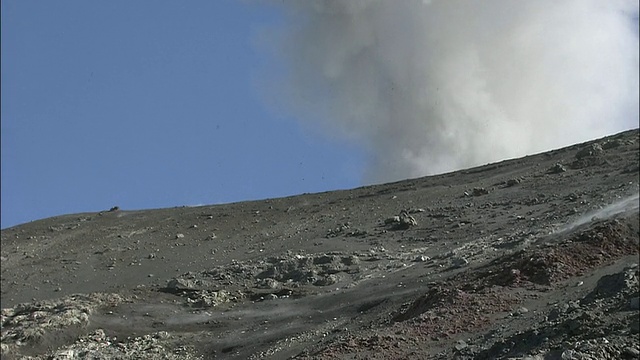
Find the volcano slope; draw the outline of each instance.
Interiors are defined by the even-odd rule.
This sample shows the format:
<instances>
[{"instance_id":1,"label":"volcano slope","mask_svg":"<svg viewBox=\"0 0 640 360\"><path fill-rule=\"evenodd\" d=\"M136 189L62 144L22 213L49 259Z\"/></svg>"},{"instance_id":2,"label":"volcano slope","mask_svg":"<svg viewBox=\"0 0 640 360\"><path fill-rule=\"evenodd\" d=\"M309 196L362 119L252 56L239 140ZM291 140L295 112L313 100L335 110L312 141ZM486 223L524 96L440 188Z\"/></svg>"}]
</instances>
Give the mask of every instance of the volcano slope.
<instances>
[{"instance_id":1,"label":"volcano slope","mask_svg":"<svg viewBox=\"0 0 640 360\"><path fill-rule=\"evenodd\" d=\"M632 130L609 137L537 155L440 175L355 189L223 205L135 211L117 209L49 218L2 230L1 329L2 359L205 359L212 358L251 359L273 358L318 359L587 359L639 358L638 249L639 132Z\"/></svg>"}]
</instances>

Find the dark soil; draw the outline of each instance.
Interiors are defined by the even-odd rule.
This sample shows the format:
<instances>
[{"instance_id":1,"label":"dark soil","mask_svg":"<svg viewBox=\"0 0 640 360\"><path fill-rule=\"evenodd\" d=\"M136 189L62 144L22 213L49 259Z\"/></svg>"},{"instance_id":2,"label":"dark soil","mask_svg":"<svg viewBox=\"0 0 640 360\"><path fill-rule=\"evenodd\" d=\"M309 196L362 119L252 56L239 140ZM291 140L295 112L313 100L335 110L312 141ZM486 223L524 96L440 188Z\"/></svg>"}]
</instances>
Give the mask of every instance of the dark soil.
<instances>
[{"instance_id":1,"label":"dark soil","mask_svg":"<svg viewBox=\"0 0 640 360\"><path fill-rule=\"evenodd\" d=\"M638 183L640 159L638 129L605 138L541 154L441 175L355 189L224 205L131 211L116 206L103 212L58 216L2 230L1 270L2 332L2 359L201 359L218 358L245 359L637 359L640 355Z\"/></svg>"}]
</instances>

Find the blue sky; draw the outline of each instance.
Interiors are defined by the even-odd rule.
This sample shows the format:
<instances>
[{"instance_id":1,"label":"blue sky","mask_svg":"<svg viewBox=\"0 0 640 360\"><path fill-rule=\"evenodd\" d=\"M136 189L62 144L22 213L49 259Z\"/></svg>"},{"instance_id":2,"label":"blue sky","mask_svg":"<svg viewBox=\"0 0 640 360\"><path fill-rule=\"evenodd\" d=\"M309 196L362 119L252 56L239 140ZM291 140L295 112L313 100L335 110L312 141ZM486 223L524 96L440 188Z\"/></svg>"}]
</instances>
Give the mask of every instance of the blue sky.
<instances>
[{"instance_id":1,"label":"blue sky","mask_svg":"<svg viewBox=\"0 0 640 360\"><path fill-rule=\"evenodd\" d=\"M329 140L314 129L301 127L300 122L273 112L261 99L256 80L264 69L267 54L256 46L256 39L265 27L283 20L277 9L259 3L228 0L185 2L153 1L2 1L1 46L2 53L1 84L1 228L61 214L104 210L116 205L124 209L144 209L191 205L224 203L354 187L359 185L363 170L363 152L348 144Z\"/></svg>"},{"instance_id":2,"label":"blue sky","mask_svg":"<svg viewBox=\"0 0 640 360\"><path fill-rule=\"evenodd\" d=\"M553 0L472 2L458 1L333 1L197 0L186 2L165 1L7 0L1 2L1 228L56 215L106 210L114 206L127 210L218 204L348 188L440 173L553 149L638 127L639 90L638 2L562 1Z\"/></svg>"}]
</instances>

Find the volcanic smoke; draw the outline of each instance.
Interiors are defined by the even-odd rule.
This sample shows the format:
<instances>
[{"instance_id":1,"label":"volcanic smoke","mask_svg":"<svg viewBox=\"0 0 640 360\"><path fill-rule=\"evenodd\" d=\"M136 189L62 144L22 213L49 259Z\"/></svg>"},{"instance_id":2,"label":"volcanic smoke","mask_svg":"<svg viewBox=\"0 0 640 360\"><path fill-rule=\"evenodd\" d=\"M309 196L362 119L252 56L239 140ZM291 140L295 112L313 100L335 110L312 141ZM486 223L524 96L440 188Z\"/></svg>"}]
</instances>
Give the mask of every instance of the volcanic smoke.
<instances>
[{"instance_id":1,"label":"volcanic smoke","mask_svg":"<svg viewBox=\"0 0 640 360\"><path fill-rule=\"evenodd\" d=\"M564 0L511 1L507 0L468 1L464 0L402 1L365 0L304 0L276 2L284 10L285 20L260 39L272 51L274 60L262 85L269 88L268 99L278 110L322 129L330 136L357 143L368 151L371 158L363 182L376 183L440 173L551 149L637 127L639 116L639 80L638 1Z\"/></svg>"}]
</instances>

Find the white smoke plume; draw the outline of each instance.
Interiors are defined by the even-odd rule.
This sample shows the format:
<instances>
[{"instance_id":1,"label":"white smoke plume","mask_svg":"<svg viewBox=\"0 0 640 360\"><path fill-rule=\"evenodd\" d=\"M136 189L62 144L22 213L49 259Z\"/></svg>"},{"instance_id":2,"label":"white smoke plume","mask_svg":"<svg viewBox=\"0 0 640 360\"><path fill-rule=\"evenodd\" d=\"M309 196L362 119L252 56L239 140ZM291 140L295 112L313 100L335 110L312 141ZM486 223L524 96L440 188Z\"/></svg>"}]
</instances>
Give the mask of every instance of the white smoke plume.
<instances>
[{"instance_id":1,"label":"white smoke plume","mask_svg":"<svg viewBox=\"0 0 640 360\"><path fill-rule=\"evenodd\" d=\"M638 126L639 84L638 0L546 0L524 1L500 0L441 0L423 1L401 0L292 0L282 2L286 17L285 23L263 39L277 60L269 70L273 75L268 79L269 99L279 109L301 120L317 124L328 133L364 146L372 155L364 183L377 183L444 172L541 151L595 138Z\"/></svg>"},{"instance_id":2,"label":"white smoke plume","mask_svg":"<svg viewBox=\"0 0 640 360\"><path fill-rule=\"evenodd\" d=\"M599 209L591 211L564 225L551 233L559 234L571 231L585 224L600 220L606 220L622 214L630 217L634 216L637 217L640 206L639 198L639 194L635 192L635 194L622 198L611 204L605 205Z\"/></svg>"},{"instance_id":3,"label":"white smoke plume","mask_svg":"<svg viewBox=\"0 0 640 360\"><path fill-rule=\"evenodd\" d=\"M619 214L631 213L635 212L637 213L640 207L639 194L638 193L622 199L612 204L606 206L598 210L589 213L582 216L564 228L566 229L571 229L594 220L601 219L608 219Z\"/></svg>"}]
</instances>

